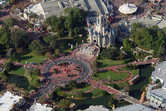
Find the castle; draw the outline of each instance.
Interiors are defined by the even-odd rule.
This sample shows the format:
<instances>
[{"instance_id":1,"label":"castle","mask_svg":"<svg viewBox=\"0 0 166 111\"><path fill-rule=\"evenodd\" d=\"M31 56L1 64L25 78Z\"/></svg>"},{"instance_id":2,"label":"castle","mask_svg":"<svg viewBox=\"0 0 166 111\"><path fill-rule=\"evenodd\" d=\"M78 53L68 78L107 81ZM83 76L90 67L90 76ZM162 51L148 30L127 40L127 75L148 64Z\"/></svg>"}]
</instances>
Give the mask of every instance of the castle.
<instances>
[{"instance_id":1,"label":"castle","mask_svg":"<svg viewBox=\"0 0 166 111\"><path fill-rule=\"evenodd\" d=\"M93 20L87 20L89 35L90 44L93 44L98 46L101 47L105 48L110 46L111 44L115 43L115 38L116 34L115 33L115 29L113 28L111 28L111 26L108 22L108 16L100 14L99 15L96 19L97 20L91 21Z\"/></svg>"}]
</instances>

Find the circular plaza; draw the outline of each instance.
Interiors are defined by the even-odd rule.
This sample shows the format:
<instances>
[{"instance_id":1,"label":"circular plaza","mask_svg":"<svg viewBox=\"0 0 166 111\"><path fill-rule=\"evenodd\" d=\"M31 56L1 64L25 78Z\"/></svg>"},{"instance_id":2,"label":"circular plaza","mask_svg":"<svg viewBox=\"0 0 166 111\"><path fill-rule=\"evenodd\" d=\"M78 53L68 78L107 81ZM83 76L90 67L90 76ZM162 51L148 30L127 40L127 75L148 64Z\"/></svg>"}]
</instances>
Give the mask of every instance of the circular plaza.
<instances>
[{"instance_id":1,"label":"circular plaza","mask_svg":"<svg viewBox=\"0 0 166 111\"><path fill-rule=\"evenodd\" d=\"M68 83L69 81L74 80L78 82L80 82L84 81L88 79L92 73L92 69L90 64L86 61L82 60L79 59L81 58L69 58L71 57L63 58L63 57L55 60L51 60L44 64L44 65L42 69L42 74L44 75L42 75L45 79L49 80L57 80L62 84L60 85L64 85ZM58 81L54 81L56 82Z\"/></svg>"}]
</instances>

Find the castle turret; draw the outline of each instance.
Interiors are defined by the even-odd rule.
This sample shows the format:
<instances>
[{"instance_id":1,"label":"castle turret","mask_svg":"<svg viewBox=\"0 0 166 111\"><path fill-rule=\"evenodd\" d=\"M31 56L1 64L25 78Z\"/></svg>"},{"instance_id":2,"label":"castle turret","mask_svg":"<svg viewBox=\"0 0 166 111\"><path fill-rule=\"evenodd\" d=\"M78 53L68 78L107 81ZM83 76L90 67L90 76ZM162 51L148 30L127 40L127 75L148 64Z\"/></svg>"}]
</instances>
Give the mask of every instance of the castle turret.
<instances>
[{"instance_id":1,"label":"castle turret","mask_svg":"<svg viewBox=\"0 0 166 111\"><path fill-rule=\"evenodd\" d=\"M103 41L102 46L105 47L106 47L106 39L105 34L102 39L103 39L102 43Z\"/></svg>"},{"instance_id":2,"label":"castle turret","mask_svg":"<svg viewBox=\"0 0 166 111\"><path fill-rule=\"evenodd\" d=\"M90 26L88 30L89 32L89 36L90 44L94 43L93 42L93 32L91 27Z\"/></svg>"},{"instance_id":3,"label":"castle turret","mask_svg":"<svg viewBox=\"0 0 166 111\"><path fill-rule=\"evenodd\" d=\"M97 42L98 42L98 46L101 47L101 37L100 33L98 33Z\"/></svg>"}]
</instances>

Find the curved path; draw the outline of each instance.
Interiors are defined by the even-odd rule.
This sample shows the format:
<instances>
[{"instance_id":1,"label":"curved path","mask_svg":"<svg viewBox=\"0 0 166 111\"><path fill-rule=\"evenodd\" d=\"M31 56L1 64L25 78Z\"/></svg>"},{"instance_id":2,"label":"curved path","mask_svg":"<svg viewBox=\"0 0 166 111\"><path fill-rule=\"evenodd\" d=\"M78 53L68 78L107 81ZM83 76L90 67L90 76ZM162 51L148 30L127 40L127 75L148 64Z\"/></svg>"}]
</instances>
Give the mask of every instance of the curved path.
<instances>
[{"instance_id":1,"label":"curved path","mask_svg":"<svg viewBox=\"0 0 166 111\"><path fill-rule=\"evenodd\" d=\"M100 72L110 70L108 71L113 71L117 73L129 73L129 76L125 79L121 81L112 81L109 83L122 83L131 79L132 79L133 74L131 73L133 72L127 71L119 71L120 68L125 67L128 65L134 65L132 66L137 65L135 66L141 65L152 64L160 62L159 61L159 60L155 58L153 59L152 59L148 61L142 61L136 62L132 62L128 64L119 65L115 66L111 66L106 68L100 68L98 71Z\"/></svg>"},{"instance_id":2,"label":"curved path","mask_svg":"<svg viewBox=\"0 0 166 111\"><path fill-rule=\"evenodd\" d=\"M32 95L32 97L37 99L41 96L43 95L47 95L51 93L55 88L55 87L59 86L63 86L67 84L68 84L68 82L72 79L66 78L62 78L58 76L59 77L52 77L50 71L50 70L53 66L64 62L75 63L81 66L83 70L83 71L78 77L74 79L75 81L80 82L87 80L91 72L91 65L87 62L82 60L81 62L80 60L75 58L70 58L66 57L64 58L60 58L52 61L48 61L43 67L41 70L42 74L42 76L43 76L47 79L47 83L45 85L41 86L39 90L35 93L37 94Z\"/></svg>"}]
</instances>

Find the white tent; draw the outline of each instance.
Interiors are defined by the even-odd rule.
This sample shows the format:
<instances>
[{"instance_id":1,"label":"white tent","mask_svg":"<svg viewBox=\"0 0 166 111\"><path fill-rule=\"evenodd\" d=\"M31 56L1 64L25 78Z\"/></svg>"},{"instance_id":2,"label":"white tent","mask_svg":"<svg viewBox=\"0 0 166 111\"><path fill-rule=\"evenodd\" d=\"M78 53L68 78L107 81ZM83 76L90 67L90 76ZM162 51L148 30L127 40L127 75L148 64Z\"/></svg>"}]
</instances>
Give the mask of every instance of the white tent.
<instances>
[{"instance_id":1,"label":"white tent","mask_svg":"<svg viewBox=\"0 0 166 111\"><path fill-rule=\"evenodd\" d=\"M136 5L127 3L128 4L124 4L120 6L118 10L121 12L119 13L126 14L131 14L136 12L137 10L137 9Z\"/></svg>"}]
</instances>

